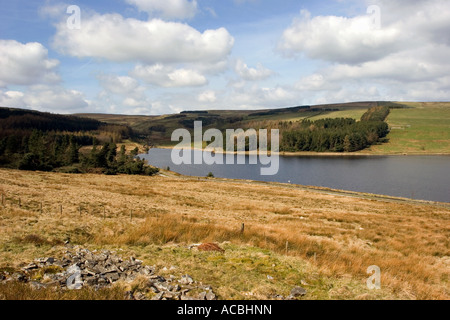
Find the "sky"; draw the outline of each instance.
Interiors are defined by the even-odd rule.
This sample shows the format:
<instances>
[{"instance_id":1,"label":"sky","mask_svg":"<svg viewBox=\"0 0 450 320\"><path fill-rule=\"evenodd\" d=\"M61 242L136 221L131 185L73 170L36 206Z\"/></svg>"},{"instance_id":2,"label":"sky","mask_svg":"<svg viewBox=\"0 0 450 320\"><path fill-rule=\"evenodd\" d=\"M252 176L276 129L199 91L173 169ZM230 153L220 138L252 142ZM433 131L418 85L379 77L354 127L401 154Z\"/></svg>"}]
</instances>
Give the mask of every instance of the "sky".
<instances>
[{"instance_id":1,"label":"sky","mask_svg":"<svg viewBox=\"0 0 450 320\"><path fill-rule=\"evenodd\" d=\"M304 105L361 101L450 101L450 1L446 0L215 0L71 0L64 2L57 0L0 0L0 106L30 109L58 113L101 113L149 115L170 114L188 110L228 110L276 108Z\"/></svg>"}]
</instances>

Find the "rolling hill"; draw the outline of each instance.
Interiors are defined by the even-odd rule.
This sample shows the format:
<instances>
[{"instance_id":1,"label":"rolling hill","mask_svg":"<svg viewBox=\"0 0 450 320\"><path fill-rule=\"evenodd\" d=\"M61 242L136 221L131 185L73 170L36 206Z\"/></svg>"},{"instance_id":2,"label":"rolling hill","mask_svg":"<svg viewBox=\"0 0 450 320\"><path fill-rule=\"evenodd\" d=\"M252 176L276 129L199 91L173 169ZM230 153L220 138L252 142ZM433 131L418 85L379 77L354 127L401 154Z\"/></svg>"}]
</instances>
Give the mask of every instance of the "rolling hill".
<instances>
[{"instance_id":1,"label":"rolling hill","mask_svg":"<svg viewBox=\"0 0 450 320\"><path fill-rule=\"evenodd\" d=\"M92 114L77 114L77 116L86 117L113 124L127 125L144 136L149 144L155 146L172 146L176 143L170 141L171 134L175 129L182 128L192 129L192 123L196 120L201 120L205 128L225 129L266 127L273 123L301 121L307 119L313 121L329 118L351 118L357 120L370 108L377 106L388 106L392 109L387 119L391 131L387 138L387 143L372 146L364 150L364 154L450 154L450 102L388 102L358 102L309 106L300 106L288 108L259 110L226 110L192 111L176 114L155 116Z\"/></svg>"}]
</instances>

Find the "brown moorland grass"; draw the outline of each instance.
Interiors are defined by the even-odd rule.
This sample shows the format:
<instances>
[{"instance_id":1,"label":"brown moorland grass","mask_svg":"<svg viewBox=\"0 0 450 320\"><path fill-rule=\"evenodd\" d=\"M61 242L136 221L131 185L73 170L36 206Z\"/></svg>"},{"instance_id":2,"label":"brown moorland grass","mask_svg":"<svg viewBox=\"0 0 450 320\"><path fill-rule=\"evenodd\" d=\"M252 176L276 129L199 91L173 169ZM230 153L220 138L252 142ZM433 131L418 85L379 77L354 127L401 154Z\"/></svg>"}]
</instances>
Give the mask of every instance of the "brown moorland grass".
<instances>
[{"instance_id":1,"label":"brown moorland grass","mask_svg":"<svg viewBox=\"0 0 450 320\"><path fill-rule=\"evenodd\" d=\"M81 290L71 290L57 291L52 288L43 288L38 290L34 289L28 284L19 282L12 282L8 283L0 283L0 299L3 300L124 300L124 292L123 288L119 286L115 286L112 288L95 290L91 288L85 288Z\"/></svg>"},{"instance_id":2,"label":"brown moorland grass","mask_svg":"<svg viewBox=\"0 0 450 320\"><path fill-rule=\"evenodd\" d=\"M164 252L166 245L209 242L216 243L230 243L238 255L247 245L268 250L265 255L276 253L279 260L284 256L305 261L324 278L349 279L363 286L368 276L365 272L370 265L380 266L382 287L386 290L379 298L428 299L448 299L450 295L448 283L450 266L449 242L450 236L449 207L411 201L400 202L344 195L337 192L323 192L292 186L182 177L162 177L79 175L19 171L0 169L0 193L5 193L5 206L0 205L0 267L16 267L39 256L52 254L63 241L70 239L71 243L98 247L131 248L144 256L154 245ZM234 257L217 253L219 256L199 256L204 263L219 266L234 262ZM217 281L222 298L243 298L230 290L232 283L221 283L205 274L210 281ZM197 258L189 250L173 249L177 263ZM247 270L258 270L259 259L246 257L239 260ZM264 292L273 290L261 285L259 297L267 298ZM331 293L316 298L336 298ZM245 223L245 232L241 234L241 224ZM7 297L15 297L11 292Z\"/></svg>"}]
</instances>

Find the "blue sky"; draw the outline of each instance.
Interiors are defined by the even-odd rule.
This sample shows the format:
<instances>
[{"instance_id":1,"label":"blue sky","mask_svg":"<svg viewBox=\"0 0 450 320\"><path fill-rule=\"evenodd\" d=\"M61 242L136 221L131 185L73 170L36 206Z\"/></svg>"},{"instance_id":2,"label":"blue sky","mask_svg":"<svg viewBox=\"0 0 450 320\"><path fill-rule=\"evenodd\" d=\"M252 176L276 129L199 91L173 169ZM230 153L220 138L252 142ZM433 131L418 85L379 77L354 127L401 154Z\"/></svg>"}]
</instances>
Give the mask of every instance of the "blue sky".
<instances>
[{"instance_id":1,"label":"blue sky","mask_svg":"<svg viewBox=\"0 0 450 320\"><path fill-rule=\"evenodd\" d=\"M450 2L445 0L361 0L296 1L292 0L128 0L72 1L2 0L0 15L0 105L64 113L91 112L133 114L166 114L189 110L214 109L260 109L312 104L375 100L450 101ZM70 4L80 8L80 17L66 13ZM80 22L79 28L68 28L67 19Z\"/></svg>"}]
</instances>

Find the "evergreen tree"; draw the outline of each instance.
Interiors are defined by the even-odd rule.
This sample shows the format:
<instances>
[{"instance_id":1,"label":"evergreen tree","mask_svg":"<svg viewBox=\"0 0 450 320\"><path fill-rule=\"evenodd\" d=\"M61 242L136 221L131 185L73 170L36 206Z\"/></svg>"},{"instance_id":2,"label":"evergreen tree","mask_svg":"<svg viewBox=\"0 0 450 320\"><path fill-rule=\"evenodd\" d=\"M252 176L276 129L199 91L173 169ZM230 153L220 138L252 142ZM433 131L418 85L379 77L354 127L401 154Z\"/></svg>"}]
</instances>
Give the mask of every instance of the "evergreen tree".
<instances>
[{"instance_id":1,"label":"evergreen tree","mask_svg":"<svg viewBox=\"0 0 450 320\"><path fill-rule=\"evenodd\" d=\"M74 164L79 162L79 147L76 142L74 136L71 136L70 142L69 157L69 164Z\"/></svg>"}]
</instances>

